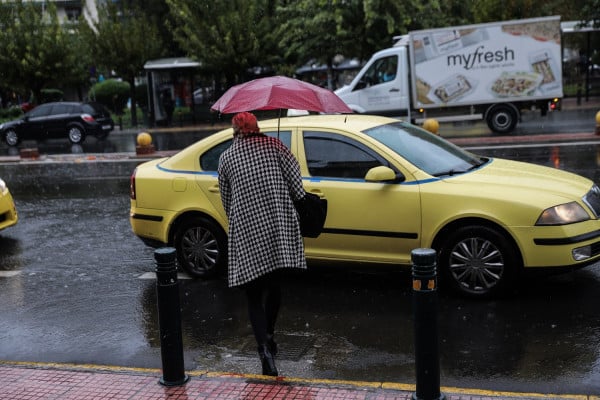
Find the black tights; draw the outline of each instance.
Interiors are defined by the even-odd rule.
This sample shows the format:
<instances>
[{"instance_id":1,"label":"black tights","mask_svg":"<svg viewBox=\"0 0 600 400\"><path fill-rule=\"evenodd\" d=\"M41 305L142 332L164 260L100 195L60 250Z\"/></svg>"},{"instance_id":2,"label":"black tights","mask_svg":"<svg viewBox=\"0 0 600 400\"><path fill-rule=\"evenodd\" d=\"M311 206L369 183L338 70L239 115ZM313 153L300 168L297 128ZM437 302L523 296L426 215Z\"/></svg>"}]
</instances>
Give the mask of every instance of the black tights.
<instances>
[{"instance_id":1,"label":"black tights","mask_svg":"<svg viewBox=\"0 0 600 400\"><path fill-rule=\"evenodd\" d=\"M249 316L257 344L260 345L267 343L267 335L273 335L276 321L281 303L281 290L279 280L273 274L269 274L254 281L245 286L246 296L247 296Z\"/></svg>"}]
</instances>

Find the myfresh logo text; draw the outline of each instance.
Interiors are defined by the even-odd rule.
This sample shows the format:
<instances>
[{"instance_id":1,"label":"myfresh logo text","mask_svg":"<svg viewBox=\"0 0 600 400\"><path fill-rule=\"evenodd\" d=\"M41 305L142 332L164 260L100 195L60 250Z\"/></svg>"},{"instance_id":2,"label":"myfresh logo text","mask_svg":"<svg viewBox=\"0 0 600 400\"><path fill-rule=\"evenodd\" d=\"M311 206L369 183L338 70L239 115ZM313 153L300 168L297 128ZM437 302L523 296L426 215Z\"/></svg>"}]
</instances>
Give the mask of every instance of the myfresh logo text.
<instances>
[{"instance_id":1,"label":"myfresh logo text","mask_svg":"<svg viewBox=\"0 0 600 400\"><path fill-rule=\"evenodd\" d=\"M471 69L475 66L485 63L487 64L492 63L498 63L508 61L514 61L515 57L514 51L505 46L503 50L491 51L485 51L484 46L478 46L472 53L449 55L447 58L447 66L462 66L467 70Z\"/></svg>"}]
</instances>

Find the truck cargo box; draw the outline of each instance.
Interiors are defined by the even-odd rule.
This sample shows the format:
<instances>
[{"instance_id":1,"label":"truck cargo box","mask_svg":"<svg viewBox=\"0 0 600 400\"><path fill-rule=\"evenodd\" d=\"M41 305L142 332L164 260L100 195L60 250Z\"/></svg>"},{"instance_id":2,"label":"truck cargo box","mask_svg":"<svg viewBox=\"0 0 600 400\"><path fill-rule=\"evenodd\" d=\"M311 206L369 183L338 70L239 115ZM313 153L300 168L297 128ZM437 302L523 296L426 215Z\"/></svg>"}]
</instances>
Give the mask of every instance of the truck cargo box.
<instances>
[{"instance_id":1,"label":"truck cargo box","mask_svg":"<svg viewBox=\"0 0 600 400\"><path fill-rule=\"evenodd\" d=\"M409 33L411 83L413 108L434 108L442 106L452 106L545 99L563 96L562 79L560 17L549 17L416 31Z\"/></svg>"}]
</instances>

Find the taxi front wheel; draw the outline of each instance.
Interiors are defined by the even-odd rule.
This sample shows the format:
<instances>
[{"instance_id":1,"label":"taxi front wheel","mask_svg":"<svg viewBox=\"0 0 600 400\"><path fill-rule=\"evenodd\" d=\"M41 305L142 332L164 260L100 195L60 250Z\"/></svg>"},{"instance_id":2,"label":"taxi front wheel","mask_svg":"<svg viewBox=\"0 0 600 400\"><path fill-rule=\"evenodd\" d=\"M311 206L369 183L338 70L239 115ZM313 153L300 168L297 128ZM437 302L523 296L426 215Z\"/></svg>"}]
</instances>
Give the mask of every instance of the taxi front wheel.
<instances>
[{"instance_id":1,"label":"taxi front wheel","mask_svg":"<svg viewBox=\"0 0 600 400\"><path fill-rule=\"evenodd\" d=\"M518 252L515 247L502 232L487 226L471 225L458 228L449 234L440 248L438 262L442 280L453 289L465 295L472 297L488 297L502 293L512 282L518 270L519 261Z\"/></svg>"}]
</instances>

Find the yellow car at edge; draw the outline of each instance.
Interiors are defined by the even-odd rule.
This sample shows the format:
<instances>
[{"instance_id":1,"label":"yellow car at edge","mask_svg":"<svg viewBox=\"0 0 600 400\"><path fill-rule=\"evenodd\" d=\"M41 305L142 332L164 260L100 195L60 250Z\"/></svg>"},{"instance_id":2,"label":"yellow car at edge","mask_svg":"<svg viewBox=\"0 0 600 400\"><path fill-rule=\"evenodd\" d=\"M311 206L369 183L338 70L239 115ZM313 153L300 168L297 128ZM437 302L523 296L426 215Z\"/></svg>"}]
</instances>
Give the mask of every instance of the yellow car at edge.
<instances>
[{"instance_id":1,"label":"yellow car at edge","mask_svg":"<svg viewBox=\"0 0 600 400\"><path fill-rule=\"evenodd\" d=\"M508 288L523 270L571 270L600 260L600 188L589 179L553 168L502 159L481 157L465 151L445 140L418 127L396 119L365 115L311 115L259 122L263 134L278 137L299 159L305 189L328 201L328 212L324 232L317 238L304 238L307 259L330 262L382 264L410 266L412 249L431 248L436 250L441 284L473 297L491 296ZM209 277L226 269L227 220L220 199L216 173L220 154L232 143L232 129L226 129L197 142L170 157L152 160L138 166L131 176L131 197L130 220L133 232L147 244L155 247L172 246L176 248L179 266L193 277Z\"/></svg>"},{"instance_id":2,"label":"yellow car at edge","mask_svg":"<svg viewBox=\"0 0 600 400\"><path fill-rule=\"evenodd\" d=\"M10 192L5 182L0 178L0 231L4 229L12 226L18 223L18 216L14 201Z\"/></svg>"}]
</instances>

